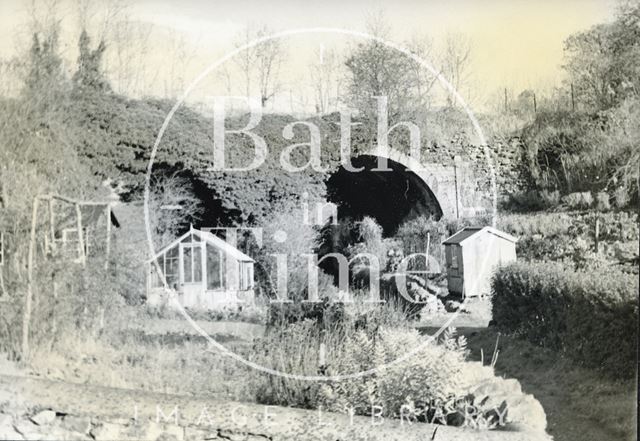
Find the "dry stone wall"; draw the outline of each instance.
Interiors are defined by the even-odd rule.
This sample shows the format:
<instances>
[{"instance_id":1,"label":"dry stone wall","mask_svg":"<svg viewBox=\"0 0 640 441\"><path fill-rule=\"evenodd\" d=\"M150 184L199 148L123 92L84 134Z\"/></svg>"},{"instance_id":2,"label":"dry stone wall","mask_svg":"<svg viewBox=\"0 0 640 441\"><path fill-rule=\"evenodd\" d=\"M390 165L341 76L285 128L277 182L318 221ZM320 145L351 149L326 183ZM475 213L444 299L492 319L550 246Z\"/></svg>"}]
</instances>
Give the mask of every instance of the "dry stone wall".
<instances>
[{"instance_id":1,"label":"dry stone wall","mask_svg":"<svg viewBox=\"0 0 640 441\"><path fill-rule=\"evenodd\" d=\"M546 441L551 439L544 431L527 427L519 431L492 431L450 427L395 420L386 420L288 408L265 406L248 403L210 401L206 399L66 383L32 378L0 376L0 439L31 440L42 439L89 440L101 441L118 440L189 441L194 440L245 440L249 441L280 440L301 441L305 440L384 441L422 441L429 439L440 441L466 440L489 441ZM486 384L478 392L490 392L496 385Z\"/></svg>"}]
</instances>

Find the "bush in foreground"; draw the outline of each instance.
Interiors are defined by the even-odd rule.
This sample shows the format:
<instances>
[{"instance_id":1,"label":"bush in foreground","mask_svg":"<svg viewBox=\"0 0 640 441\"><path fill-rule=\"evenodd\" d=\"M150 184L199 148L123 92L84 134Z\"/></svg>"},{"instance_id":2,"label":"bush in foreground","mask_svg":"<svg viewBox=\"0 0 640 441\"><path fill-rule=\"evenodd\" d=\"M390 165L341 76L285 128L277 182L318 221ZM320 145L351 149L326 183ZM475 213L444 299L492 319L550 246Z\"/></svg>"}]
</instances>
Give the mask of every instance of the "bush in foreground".
<instances>
[{"instance_id":1,"label":"bush in foreground","mask_svg":"<svg viewBox=\"0 0 640 441\"><path fill-rule=\"evenodd\" d=\"M517 334L536 344L557 350L587 367L600 369L611 376L628 377L635 376L638 333L638 277L607 268L587 271L574 271L559 264L518 262L499 269L492 279L492 305L494 321L501 331Z\"/></svg>"},{"instance_id":2,"label":"bush in foreground","mask_svg":"<svg viewBox=\"0 0 640 441\"><path fill-rule=\"evenodd\" d=\"M367 314L367 320L361 320L361 314L350 318L348 314L341 323L320 327L311 319L272 328L266 337L255 345L255 362L271 369L296 375L326 377L326 381L312 381L257 372L253 378L257 401L268 404L301 407L333 412L396 418L410 418L415 421L425 421L451 425L460 425L466 422L457 417L456 406L475 405L478 410L478 418L488 422L496 419L496 408L483 408L484 403L474 403L475 397L469 394L473 386L494 378L493 370L467 361L466 339L456 335L455 330L449 330L437 341L422 335L414 328L394 326L385 311L373 310ZM504 413L506 406L504 402L498 412Z\"/></svg>"}]
</instances>

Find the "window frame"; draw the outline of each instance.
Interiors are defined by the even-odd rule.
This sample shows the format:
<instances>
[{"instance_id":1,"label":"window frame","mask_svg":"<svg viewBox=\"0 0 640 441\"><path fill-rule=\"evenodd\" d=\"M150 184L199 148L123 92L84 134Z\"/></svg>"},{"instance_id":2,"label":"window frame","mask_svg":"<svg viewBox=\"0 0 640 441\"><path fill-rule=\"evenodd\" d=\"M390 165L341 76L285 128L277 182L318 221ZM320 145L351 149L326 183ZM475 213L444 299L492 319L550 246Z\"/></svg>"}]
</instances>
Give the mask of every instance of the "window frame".
<instances>
[{"instance_id":1,"label":"window frame","mask_svg":"<svg viewBox=\"0 0 640 441\"><path fill-rule=\"evenodd\" d=\"M459 269L458 256L458 246L454 246L451 250L451 268L456 270Z\"/></svg>"},{"instance_id":2,"label":"window frame","mask_svg":"<svg viewBox=\"0 0 640 441\"><path fill-rule=\"evenodd\" d=\"M179 265L180 263L179 271L182 284L197 285L206 283L205 269L205 258L203 258L204 246L203 240L198 242L192 241L188 242L181 242L179 245ZM188 281L185 272L185 255L184 250L187 248L191 250L189 254L190 260L190 271L191 275ZM200 267L199 280L196 280L196 267L195 252L192 250L197 248L201 251L199 252L200 258Z\"/></svg>"},{"instance_id":3,"label":"window frame","mask_svg":"<svg viewBox=\"0 0 640 441\"><path fill-rule=\"evenodd\" d=\"M253 288L253 262L239 261L239 291L245 291L249 290Z\"/></svg>"},{"instance_id":4,"label":"window frame","mask_svg":"<svg viewBox=\"0 0 640 441\"><path fill-rule=\"evenodd\" d=\"M206 258L205 268L207 276L205 282L205 289L208 291L225 291L227 286L226 276L226 256L223 250L211 243L202 242L206 244L205 245L204 251ZM209 261L209 249L210 249L218 254L219 260L218 269L220 285L219 287L209 287L209 279L208 275L210 262Z\"/></svg>"}]
</instances>

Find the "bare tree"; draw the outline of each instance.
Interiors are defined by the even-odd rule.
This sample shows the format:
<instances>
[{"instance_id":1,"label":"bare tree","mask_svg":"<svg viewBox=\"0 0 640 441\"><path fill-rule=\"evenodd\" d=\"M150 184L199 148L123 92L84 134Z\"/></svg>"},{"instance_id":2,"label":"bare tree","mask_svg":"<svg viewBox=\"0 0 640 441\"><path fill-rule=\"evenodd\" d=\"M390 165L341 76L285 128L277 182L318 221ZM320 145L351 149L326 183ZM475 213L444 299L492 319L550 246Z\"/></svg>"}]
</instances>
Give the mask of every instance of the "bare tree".
<instances>
[{"instance_id":1,"label":"bare tree","mask_svg":"<svg viewBox=\"0 0 640 441\"><path fill-rule=\"evenodd\" d=\"M327 113L332 109L336 109L342 83L342 75L340 71L341 65L339 58L334 50L325 51L324 47L320 47L315 54L316 62L312 63L309 69L309 73L312 83L315 101L316 113L321 114Z\"/></svg>"},{"instance_id":2,"label":"bare tree","mask_svg":"<svg viewBox=\"0 0 640 441\"><path fill-rule=\"evenodd\" d=\"M76 11L80 33L91 30L91 38L101 43L107 43L104 60L105 70L114 90L118 93L130 96L141 96L150 92L150 83L147 73L145 59L149 52L149 40L153 26L148 24L141 24L132 19L129 13L129 4L124 0L76 0Z\"/></svg>"},{"instance_id":3,"label":"bare tree","mask_svg":"<svg viewBox=\"0 0 640 441\"><path fill-rule=\"evenodd\" d=\"M415 79L415 92L417 100L417 104L424 109L430 109L432 102L432 91L437 81L438 77L422 65L414 62L409 65L413 72ZM426 37L422 38L414 37L408 45L408 49L414 54L431 65L434 69L438 68L434 65L433 54L433 44L431 39ZM440 71L436 73L442 73Z\"/></svg>"},{"instance_id":4,"label":"bare tree","mask_svg":"<svg viewBox=\"0 0 640 441\"><path fill-rule=\"evenodd\" d=\"M234 62L240 71L244 78L244 93L247 98L251 97L252 74L253 67L255 63L255 48L249 48L244 50L236 57L234 57ZM251 26L247 25L242 33L237 36L235 40L234 45L237 49L251 42Z\"/></svg>"},{"instance_id":5,"label":"bare tree","mask_svg":"<svg viewBox=\"0 0 640 441\"><path fill-rule=\"evenodd\" d=\"M252 95L255 83L263 108L281 88L279 76L281 65L285 57L285 49L280 40L274 39L260 43L256 46L244 50L234 61L244 77L245 82L244 93L248 98ZM240 37L236 39L235 45L238 49L256 39L262 38L272 33L267 26L263 26L253 33L251 26L247 26L245 30Z\"/></svg>"},{"instance_id":6,"label":"bare tree","mask_svg":"<svg viewBox=\"0 0 640 441\"><path fill-rule=\"evenodd\" d=\"M280 70L285 54L284 48L280 40L276 39L272 39L262 43L256 47L256 63L261 104L264 108L267 102L273 98L280 88L279 76ZM258 39L264 37L271 33L267 27L262 27L257 34Z\"/></svg>"},{"instance_id":7,"label":"bare tree","mask_svg":"<svg viewBox=\"0 0 640 441\"><path fill-rule=\"evenodd\" d=\"M149 93L157 77L157 72L149 72L145 60L151 49L150 40L154 25L138 23L131 19L125 10L120 17L111 28L108 39L111 50L107 52L105 63L116 92L131 96L142 96Z\"/></svg>"},{"instance_id":8,"label":"bare tree","mask_svg":"<svg viewBox=\"0 0 640 441\"><path fill-rule=\"evenodd\" d=\"M168 68L168 77L164 79L164 83L165 97L171 98L175 98L185 89L185 80L186 72L190 64L194 57L194 49L190 50L184 35L172 31L169 36L169 47L167 50L167 57L169 61Z\"/></svg>"},{"instance_id":9,"label":"bare tree","mask_svg":"<svg viewBox=\"0 0 640 441\"><path fill-rule=\"evenodd\" d=\"M470 38L464 34L456 33L448 33L445 38L441 56L441 69L444 76L456 91L460 92L467 84L469 80L469 69L471 61L472 44ZM450 107L456 107L456 98L452 93L447 93L447 105Z\"/></svg>"},{"instance_id":10,"label":"bare tree","mask_svg":"<svg viewBox=\"0 0 640 441\"><path fill-rule=\"evenodd\" d=\"M418 63L406 54L388 46L377 40L371 40L357 45L351 52L345 62L347 69L347 102L354 108L361 112L366 119L375 120L377 112L376 103L372 97L383 96L387 98L388 113L390 122L397 122L401 120L411 120L426 107L430 91L436 79ZM376 36L386 36L387 28L377 15L368 27L370 33ZM414 52L426 53L431 50L426 41L419 44L413 43Z\"/></svg>"},{"instance_id":11,"label":"bare tree","mask_svg":"<svg viewBox=\"0 0 640 441\"><path fill-rule=\"evenodd\" d=\"M155 234L156 244L161 246L173 240L184 227L185 219L199 220L200 210L200 201L193 195L191 183L185 178L175 173L168 176L163 176L153 179L150 186L150 196L149 203L151 227Z\"/></svg>"}]
</instances>

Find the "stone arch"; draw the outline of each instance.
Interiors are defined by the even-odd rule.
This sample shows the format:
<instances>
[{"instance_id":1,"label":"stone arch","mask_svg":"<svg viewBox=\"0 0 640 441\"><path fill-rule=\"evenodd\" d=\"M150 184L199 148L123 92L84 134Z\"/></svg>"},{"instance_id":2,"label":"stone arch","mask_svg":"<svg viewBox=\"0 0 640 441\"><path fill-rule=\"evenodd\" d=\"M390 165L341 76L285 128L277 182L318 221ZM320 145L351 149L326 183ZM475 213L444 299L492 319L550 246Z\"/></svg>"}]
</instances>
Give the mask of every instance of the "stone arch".
<instances>
[{"instance_id":1,"label":"stone arch","mask_svg":"<svg viewBox=\"0 0 640 441\"><path fill-rule=\"evenodd\" d=\"M421 179L434 195L441 209L443 216L450 217L458 216L456 204L460 197L456 194L458 182L458 178L455 171L456 163L459 169L458 172L463 172L464 166L457 156L454 160L454 165L446 165L435 163L431 163L424 161L419 161L397 149L391 148L384 149L376 148L362 154L380 157L383 157L402 165L409 171L414 173Z\"/></svg>"},{"instance_id":2,"label":"stone arch","mask_svg":"<svg viewBox=\"0 0 640 441\"><path fill-rule=\"evenodd\" d=\"M356 219L366 216L374 217L383 228L385 235L392 235L403 221L421 215L425 215L438 219L455 211L449 204L449 199L438 178L443 174L436 165L424 165L396 150L389 148L382 157L380 151L364 152L350 158L354 168L364 168L359 172L353 172L341 167L331 175L327 182L328 200L338 205L339 217ZM387 170L381 170L377 167L381 157L386 158Z\"/></svg>"}]
</instances>

